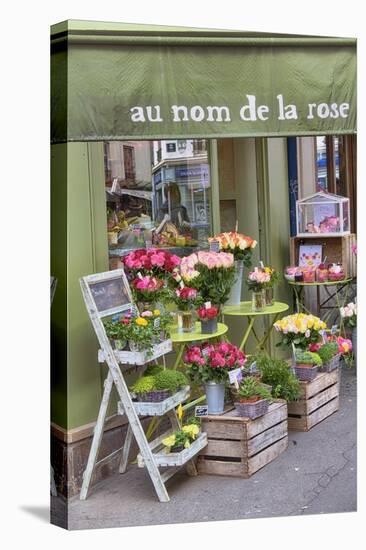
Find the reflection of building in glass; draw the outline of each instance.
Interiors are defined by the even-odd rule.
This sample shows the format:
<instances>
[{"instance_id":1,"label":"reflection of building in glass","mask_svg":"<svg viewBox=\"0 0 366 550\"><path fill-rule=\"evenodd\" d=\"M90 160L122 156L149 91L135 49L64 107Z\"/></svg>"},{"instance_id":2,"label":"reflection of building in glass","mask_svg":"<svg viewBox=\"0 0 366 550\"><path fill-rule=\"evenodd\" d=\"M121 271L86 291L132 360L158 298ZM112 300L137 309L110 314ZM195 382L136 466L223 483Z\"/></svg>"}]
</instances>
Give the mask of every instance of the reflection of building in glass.
<instances>
[{"instance_id":1,"label":"reflection of building in glass","mask_svg":"<svg viewBox=\"0 0 366 550\"><path fill-rule=\"evenodd\" d=\"M316 142L317 184L317 191L327 191L329 186L328 165L327 155L326 136L316 136ZM339 144L338 139L336 136L333 141L334 145L335 173L337 180L339 177Z\"/></svg>"}]
</instances>

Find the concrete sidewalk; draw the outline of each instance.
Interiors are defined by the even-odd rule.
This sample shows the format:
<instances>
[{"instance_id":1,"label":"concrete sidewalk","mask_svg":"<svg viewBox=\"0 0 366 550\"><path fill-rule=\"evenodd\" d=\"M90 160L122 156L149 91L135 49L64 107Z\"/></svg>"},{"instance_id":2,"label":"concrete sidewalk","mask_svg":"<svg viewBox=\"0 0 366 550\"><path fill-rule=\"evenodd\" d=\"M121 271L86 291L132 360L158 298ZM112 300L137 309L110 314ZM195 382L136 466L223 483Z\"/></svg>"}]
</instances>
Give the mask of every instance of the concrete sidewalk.
<instances>
[{"instance_id":1,"label":"concrete sidewalk","mask_svg":"<svg viewBox=\"0 0 366 550\"><path fill-rule=\"evenodd\" d=\"M69 503L68 529L83 529L195 522L324 513L349 512L356 510L356 371L343 368L342 373L340 410L307 433L289 432L289 448L273 462L265 467L248 480L237 478L210 476L189 477L183 472L173 477L167 484L171 502L159 503L150 480L145 471L132 465L124 476L117 474L93 487L87 500L82 502L75 496Z\"/></svg>"}]
</instances>

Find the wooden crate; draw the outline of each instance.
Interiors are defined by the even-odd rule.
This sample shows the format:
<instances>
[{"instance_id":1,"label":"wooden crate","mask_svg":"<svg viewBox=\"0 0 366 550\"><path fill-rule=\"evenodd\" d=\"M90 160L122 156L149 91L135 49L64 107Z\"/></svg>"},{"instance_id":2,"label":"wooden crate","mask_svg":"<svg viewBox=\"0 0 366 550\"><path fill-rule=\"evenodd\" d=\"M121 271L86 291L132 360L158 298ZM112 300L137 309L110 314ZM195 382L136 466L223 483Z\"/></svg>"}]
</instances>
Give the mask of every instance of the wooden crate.
<instances>
[{"instance_id":1,"label":"wooden crate","mask_svg":"<svg viewBox=\"0 0 366 550\"><path fill-rule=\"evenodd\" d=\"M339 402L340 368L329 372L319 373L313 381L309 382L300 382L302 390L301 400L288 402L288 429L295 431L308 431L314 426L338 410Z\"/></svg>"},{"instance_id":2,"label":"wooden crate","mask_svg":"<svg viewBox=\"0 0 366 550\"><path fill-rule=\"evenodd\" d=\"M356 242L356 234L351 234L337 237L325 237L320 234L312 234L308 237L294 237L290 238L290 261L291 265L298 265L299 261L299 246L303 244L308 245L322 245L322 256L327 258L327 263L342 263L346 278L351 277L356 277L356 257L352 251L352 247Z\"/></svg>"},{"instance_id":3,"label":"wooden crate","mask_svg":"<svg viewBox=\"0 0 366 550\"><path fill-rule=\"evenodd\" d=\"M287 423L287 403L282 400L277 400L270 405L267 413L261 417L254 420L237 416L235 409L232 409L220 416L210 416L202 418L202 430L207 433L208 445L199 455L197 465L198 473L248 478L264 466L272 461L288 447Z\"/></svg>"}]
</instances>

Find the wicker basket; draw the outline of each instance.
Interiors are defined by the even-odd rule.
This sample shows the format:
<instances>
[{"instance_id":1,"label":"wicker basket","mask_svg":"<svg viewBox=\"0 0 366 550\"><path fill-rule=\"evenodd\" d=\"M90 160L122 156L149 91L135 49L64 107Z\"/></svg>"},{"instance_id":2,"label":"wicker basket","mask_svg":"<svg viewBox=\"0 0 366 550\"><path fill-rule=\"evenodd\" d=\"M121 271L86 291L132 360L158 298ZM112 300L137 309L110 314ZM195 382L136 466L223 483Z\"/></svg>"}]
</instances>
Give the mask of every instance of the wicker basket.
<instances>
[{"instance_id":1,"label":"wicker basket","mask_svg":"<svg viewBox=\"0 0 366 550\"><path fill-rule=\"evenodd\" d=\"M159 402L163 401L172 395L170 390L155 390L153 391L144 393L136 394L137 401L142 402Z\"/></svg>"},{"instance_id":2,"label":"wicker basket","mask_svg":"<svg viewBox=\"0 0 366 550\"><path fill-rule=\"evenodd\" d=\"M319 368L319 371L324 372L330 372L334 370L340 366L340 362L341 354L337 354L329 361L323 364L321 368Z\"/></svg>"},{"instance_id":3,"label":"wicker basket","mask_svg":"<svg viewBox=\"0 0 366 550\"><path fill-rule=\"evenodd\" d=\"M262 399L255 402L246 402L248 403L236 402L234 404L239 417L247 417L253 419L260 417L267 413L269 405L269 401L266 399Z\"/></svg>"},{"instance_id":4,"label":"wicker basket","mask_svg":"<svg viewBox=\"0 0 366 550\"><path fill-rule=\"evenodd\" d=\"M229 388L231 398L233 402L234 403L238 401L239 399L239 395L238 390L235 386L231 385ZM266 389L271 393L273 388L271 385L261 382L260 381L260 385Z\"/></svg>"},{"instance_id":5,"label":"wicker basket","mask_svg":"<svg viewBox=\"0 0 366 550\"><path fill-rule=\"evenodd\" d=\"M316 365L311 367L307 366L298 365L294 365L295 374L300 381L312 381L316 376L318 371L318 367Z\"/></svg>"}]
</instances>

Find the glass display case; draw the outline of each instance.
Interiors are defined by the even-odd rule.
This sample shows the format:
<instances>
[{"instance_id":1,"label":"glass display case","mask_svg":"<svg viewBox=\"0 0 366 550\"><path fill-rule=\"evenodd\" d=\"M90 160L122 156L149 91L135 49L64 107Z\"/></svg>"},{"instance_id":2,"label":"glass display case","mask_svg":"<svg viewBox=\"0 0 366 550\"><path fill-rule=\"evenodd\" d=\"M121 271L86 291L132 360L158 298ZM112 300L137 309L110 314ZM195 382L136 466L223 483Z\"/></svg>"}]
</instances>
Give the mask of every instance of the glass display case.
<instances>
[{"instance_id":1,"label":"glass display case","mask_svg":"<svg viewBox=\"0 0 366 550\"><path fill-rule=\"evenodd\" d=\"M325 192L319 192L297 201L296 208L297 236L303 237L310 236L314 237L318 234L324 236L341 236L350 234L350 212L349 199L345 197Z\"/></svg>"},{"instance_id":2,"label":"glass display case","mask_svg":"<svg viewBox=\"0 0 366 550\"><path fill-rule=\"evenodd\" d=\"M188 255L195 249L208 247L208 238L212 232L211 209L211 189L207 148L209 143L205 140L181 140L104 142L104 155L106 190L108 244L111 269L120 267L119 258L134 249L152 246L166 248L179 255Z\"/></svg>"}]
</instances>

